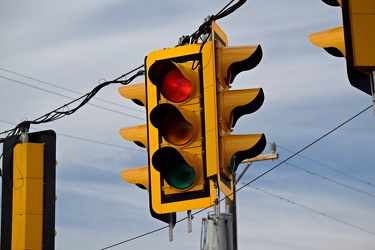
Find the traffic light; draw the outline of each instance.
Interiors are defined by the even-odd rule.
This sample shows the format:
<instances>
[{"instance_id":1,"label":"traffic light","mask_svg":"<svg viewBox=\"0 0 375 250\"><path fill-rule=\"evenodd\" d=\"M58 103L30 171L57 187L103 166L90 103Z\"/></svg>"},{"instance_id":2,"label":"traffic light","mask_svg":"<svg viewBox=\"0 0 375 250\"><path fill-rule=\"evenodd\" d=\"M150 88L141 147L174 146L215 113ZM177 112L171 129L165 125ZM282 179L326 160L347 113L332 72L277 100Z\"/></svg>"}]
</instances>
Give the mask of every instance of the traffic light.
<instances>
[{"instance_id":1,"label":"traffic light","mask_svg":"<svg viewBox=\"0 0 375 250\"><path fill-rule=\"evenodd\" d=\"M262 50L260 45L246 46L233 46L229 47L226 35L216 23L212 21L212 37L216 39L210 44L211 48L211 53L206 56L212 58L211 63L205 68L210 68L211 73L206 75L211 76L211 79L205 79L205 89L210 89L211 94L206 96L212 96L209 102L205 101L212 109L207 113L213 115L210 117L206 117L206 132L215 131L211 136L207 136L207 143L212 146L207 149L207 155L213 156L209 159L217 159L216 163L219 168L217 172L219 188L223 193L231 198L233 191L233 176L238 166L244 159L254 157L260 154L264 149L266 145L265 134L231 134L239 118L246 114L250 114L258 110L262 106L264 99L264 94L262 88L245 89L237 90L230 90L231 85L237 75L243 71L251 70L258 65L262 57ZM219 145L216 149L214 145Z\"/></svg>"},{"instance_id":2,"label":"traffic light","mask_svg":"<svg viewBox=\"0 0 375 250\"><path fill-rule=\"evenodd\" d=\"M213 174L207 169L207 164L211 159L207 158L205 152L206 148L205 135L205 114L203 80L203 74L204 63L202 59L201 44L194 44L150 52L146 59L146 78L147 100L148 105L147 124L149 144L148 152L149 158L149 174L151 189L151 200L153 209L160 214L190 210L212 206L216 197L216 191L210 178Z\"/></svg>"},{"instance_id":3,"label":"traffic light","mask_svg":"<svg viewBox=\"0 0 375 250\"><path fill-rule=\"evenodd\" d=\"M130 184L134 184L138 187L142 189L147 189L150 198L151 192L149 182L149 171L147 166L143 167L121 170L121 177ZM132 141L138 146L144 148L148 150L147 124L143 124L129 127L125 127L120 129L120 134L125 140ZM121 86L118 90L121 96L131 100L138 105L147 108L145 83L138 83L129 85ZM150 201L150 212L153 217L164 222L174 224L176 223L176 213L166 214L159 214L154 211L152 207Z\"/></svg>"},{"instance_id":4,"label":"traffic light","mask_svg":"<svg viewBox=\"0 0 375 250\"><path fill-rule=\"evenodd\" d=\"M2 188L1 221L1 249L54 249L55 245L55 216L56 186L56 136L55 132L51 130L32 133L28 133L28 141L19 143L20 136L16 135L5 138L3 146Z\"/></svg>"},{"instance_id":5,"label":"traffic light","mask_svg":"<svg viewBox=\"0 0 375 250\"><path fill-rule=\"evenodd\" d=\"M118 90L121 96L131 100L138 105L146 107L146 101L145 82L136 84L120 86ZM147 149L147 133L146 124L128 127L120 128L120 134L125 140L132 141L138 146ZM148 189L148 180L147 167L141 167L139 168L128 169L121 171L121 175L123 179L129 183L134 184L143 189Z\"/></svg>"},{"instance_id":6,"label":"traffic light","mask_svg":"<svg viewBox=\"0 0 375 250\"><path fill-rule=\"evenodd\" d=\"M375 47L372 45L375 38L375 0L323 0L323 2L331 6L341 6L343 22L343 26L310 34L309 39L316 46L324 48L328 53L334 56L346 58L347 71L348 79L352 86L372 96L372 91L371 75L375 69Z\"/></svg>"}]
</instances>

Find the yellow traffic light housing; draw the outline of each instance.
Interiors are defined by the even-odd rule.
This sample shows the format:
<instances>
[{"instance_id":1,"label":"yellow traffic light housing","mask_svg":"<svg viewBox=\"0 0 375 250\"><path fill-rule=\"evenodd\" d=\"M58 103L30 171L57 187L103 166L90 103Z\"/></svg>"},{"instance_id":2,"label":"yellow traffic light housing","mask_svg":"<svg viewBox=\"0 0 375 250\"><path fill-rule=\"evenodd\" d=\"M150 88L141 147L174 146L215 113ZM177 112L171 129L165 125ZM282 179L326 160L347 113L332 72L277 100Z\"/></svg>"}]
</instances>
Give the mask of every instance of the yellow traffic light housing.
<instances>
[{"instance_id":1,"label":"yellow traffic light housing","mask_svg":"<svg viewBox=\"0 0 375 250\"><path fill-rule=\"evenodd\" d=\"M262 106L264 99L262 88L235 90L229 90L236 76L243 71L251 70L258 65L262 57L262 50L260 45L240 46L234 46L228 47L228 41L226 35L216 23L212 21L212 32L213 42L207 42L205 46L210 47L209 52L203 52L204 60L207 64L204 68L204 75L208 77L204 79L204 88L206 92L205 98L206 110L206 115L205 120L207 145L210 145L206 149L207 155L212 163L207 169L212 169L216 168L218 185L221 191L227 196L231 198L234 190L233 183L233 176L238 166L244 159L254 157L260 154L264 149L266 145L266 140L264 134L243 134L245 135L231 134L236 123L241 116L255 112Z\"/></svg>"},{"instance_id":2,"label":"yellow traffic light housing","mask_svg":"<svg viewBox=\"0 0 375 250\"><path fill-rule=\"evenodd\" d=\"M262 57L261 45L228 47L227 37L216 23L212 21L212 41L153 51L145 59L146 76L145 87L145 98L139 94L142 85L136 86L125 96L126 91L121 91L125 97L147 106L147 124L121 129L121 134L124 138L148 149L148 167L122 171L122 176L127 181L147 189L150 194L150 209L159 215L210 207L217 201L217 187L229 197L233 192L233 176L238 166L244 159L254 157L260 154L266 146L265 134L232 134L233 129L240 117L255 112L262 106L264 99L263 89L259 88L238 90L229 90L236 76L243 71L250 70L258 65ZM146 178L148 172L148 188Z\"/></svg>"},{"instance_id":3,"label":"yellow traffic light housing","mask_svg":"<svg viewBox=\"0 0 375 250\"><path fill-rule=\"evenodd\" d=\"M14 148L13 188L12 239L12 249L42 249L43 221L43 201L44 165L43 161L44 153L44 145L41 143L23 143L21 144L17 144Z\"/></svg>"},{"instance_id":4,"label":"yellow traffic light housing","mask_svg":"<svg viewBox=\"0 0 375 250\"><path fill-rule=\"evenodd\" d=\"M370 75L375 69L375 47L372 45L375 38L375 1L371 0L324 0L322 1L331 6L341 6L343 22L343 26L328 30L314 33L309 36L310 41L315 45L323 48L332 55L340 57L344 56L346 60L348 79L352 86L372 96L371 89L371 82Z\"/></svg>"},{"instance_id":5,"label":"yellow traffic light housing","mask_svg":"<svg viewBox=\"0 0 375 250\"><path fill-rule=\"evenodd\" d=\"M148 109L147 124L149 139L149 175L151 187L151 201L153 209L158 213L166 213L191 210L212 206L216 197L216 192L207 170L207 164L209 160L206 155L205 129L205 114L203 80L203 65L201 44L183 46L150 52L146 59L146 81Z\"/></svg>"},{"instance_id":6,"label":"yellow traffic light housing","mask_svg":"<svg viewBox=\"0 0 375 250\"><path fill-rule=\"evenodd\" d=\"M149 167L145 166L147 167L143 167L121 170L121 176L127 183L134 184L141 189L145 189L148 191L150 199L151 199L151 190L149 178ZM119 132L122 137L126 140L134 142L137 146L148 149L147 124L143 124L134 126L121 128ZM136 84L121 86L118 90L121 96L131 100L138 105L147 108L146 96L146 87L144 82ZM176 213L167 214L163 214L157 213L153 210L150 200L149 207L150 205L150 212L153 217L164 222L174 224L176 223Z\"/></svg>"},{"instance_id":7,"label":"yellow traffic light housing","mask_svg":"<svg viewBox=\"0 0 375 250\"><path fill-rule=\"evenodd\" d=\"M3 149L3 160L2 173L3 183L2 187L1 224L1 249L55 249L55 213L56 191L56 135L54 131L49 130L32 133L27 133L29 139L19 143L20 136L16 135L5 138Z\"/></svg>"}]
</instances>

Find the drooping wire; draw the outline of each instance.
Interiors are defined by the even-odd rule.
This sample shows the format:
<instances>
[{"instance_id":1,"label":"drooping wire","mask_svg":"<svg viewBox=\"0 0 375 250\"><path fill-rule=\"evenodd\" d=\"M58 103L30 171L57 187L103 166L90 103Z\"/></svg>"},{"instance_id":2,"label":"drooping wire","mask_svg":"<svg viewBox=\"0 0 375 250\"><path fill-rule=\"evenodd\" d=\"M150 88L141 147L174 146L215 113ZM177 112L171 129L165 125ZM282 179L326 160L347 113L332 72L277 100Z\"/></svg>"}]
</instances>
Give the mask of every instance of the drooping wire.
<instances>
[{"instance_id":1,"label":"drooping wire","mask_svg":"<svg viewBox=\"0 0 375 250\"><path fill-rule=\"evenodd\" d=\"M202 36L204 34L210 31L212 21L215 21L227 16L232 13L240 7L247 1L245 0L240 0L236 3L231 6L230 6L234 1L232 0L222 9L215 15L212 15L208 17L205 21L195 32L188 36L184 36L179 42L178 46L186 44L193 44L198 43L201 38L203 42L202 46L206 42L208 38L208 35L206 38L202 39Z\"/></svg>"},{"instance_id":2,"label":"drooping wire","mask_svg":"<svg viewBox=\"0 0 375 250\"><path fill-rule=\"evenodd\" d=\"M366 180L364 180L349 174L342 171L329 166L328 165L313 159L300 154L299 153L299 157L303 158L316 164L325 168L330 169L330 170L345 176L360 182L365 184L369 186L375 187L375 185L372 183ZM295 152L282 146L279 144L277 144L277 147L282 149L291 153L295 153Z\"/></svg>"},{"instance_id":3,"label":"drooping wire","mask_svg":"<svg viewBox=\"0 0 375 250\"><path fill-rule=\"evenodd\" d=\"M248 186L254 182L280 166L296 156L305 150L335 131L351 121L372 107L372 104L370 106L361 111L347 120L342 123L312 142L295 153L289 157L277 164L273 167L259 175L239 188L233 191L230 197L233 193L238 192ZM160 228L159 228L149 232L112 245L99 249L102 250L107 249L126 243L131 241L151 234L169 227L165 226ZM360 230L374 235L375 233L358 227L351 224L334 218L330 216L326 216L337 221L356 228ZM206 207L199 210L191 215L196 215L210 208L211 207ZM181 222L187 219L187 216L175 222L176 224ZM217 205L224 201L228 196L226 196L218 201ZM310 210L317 212L311 209Z\"/></svg>"},{"instance_id":4,"label":"drooping wire","mask_svg":"<svg viewBox=\"0 0 375 250\"><path fill-rule=\"evenodd\" d=\"M335 131L343 126L363 113L372 107L372 105L370 105L370 106L366 108L347 120L331 130L320 137L301 149L282 161L263 173L252 180L245 185L236 190L237 191L238 191L244 188L245 186L250 184L259 179L270 172L277 168L288 161L296 156L305 150L324 138Z\"/></svg>"},{"instance_id":5,"label":"drooping wire","mask_svg":"<svg viewBox=\"0 0 375 250\"><path fill-rule=\"evenodd\" d=\"M144 65L142 65L123 75L113 80L104 82L95 87L91 92L89 92L82 96L46 114L39 117L34 120L28 121L24 121L20 123L14 128L0 133L0 135L5 134L5 137L0 138L0 143L3 143L6 137L15 135L20 135L22 131L29 130L31 124L39 124L51 122L57 120L74 113L86 104L103 88L111 84L118 83L124 85L128 84L137 77L145 74L143 69ZM74 108L69 110L69 106L77 102L81 102ZM137 72L127 79L126 76L138 70ZM120 79L125 78L124 81Z\"/></svg>"},{"instance_id":6,"label":"drooping wire","mask_svg":"<svg viewBox=\"0 0 375 250\"><path fill-rule=\"evenodd\" d=\"M215 15L208 16L208 17L204 19L204 23L198 28L199 29L189 36L185 36L181 37L177 46L181 46L187 44L194 44L199 43L199 39L201 39L202 43L201 44L199 54L202 51L205 44L211 37L211 27L212 21L215 21L224 17L227 16L232 13L240 7L247 1L245 0L240 0L235 4L230 7L227 6L229 6L235 1L233 0L232 0L222 9ZM191 69L195 70L199 65L194 62Z\"/></svg>"},{"instance_id":7,"label":"drooping wire","mask_svg":"<svg viewBox=\"0 0 375 250\"><path fill-rule=\"evenodd\" d=\"M321 178L325 180L341 186L363 194L369 196L373 198L375 198L375 195L360 189L354 187L350 185L340 182L328 177L322 175L306 169L304 168L288 162L285 163L285 164L294 168L305 172L316 177L317 177ZM275 160L280 162L280 160L277 159Z\"/></svg>"},{"instance_id":8,"label":"drooping wire","mask_svg":"<svg viewBox=\"0 0 375 250\"><path fill-rule=\"evenodd\" d=\"M278 195L272 193L254 186L252 185L246 185L244 186L250 187L256 189L256 190L264 193L289 203L315 213L328 218L335 221L349 226L355 228L359 230L370 234L375 235L375 233L367 229L357 226L353 224L340 219L338 219L325 213L321 212L317 210L290 200Z\"/></svg>"}]
</instances>

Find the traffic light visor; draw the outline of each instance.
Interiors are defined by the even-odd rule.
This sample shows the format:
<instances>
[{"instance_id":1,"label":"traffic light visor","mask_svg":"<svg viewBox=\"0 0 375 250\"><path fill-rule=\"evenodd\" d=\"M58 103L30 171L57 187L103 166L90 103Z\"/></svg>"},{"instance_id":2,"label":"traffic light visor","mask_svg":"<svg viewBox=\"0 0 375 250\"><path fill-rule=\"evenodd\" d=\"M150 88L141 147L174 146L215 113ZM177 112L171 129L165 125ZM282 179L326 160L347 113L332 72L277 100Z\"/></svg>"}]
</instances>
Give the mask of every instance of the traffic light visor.
<instances>
[{"instance_id":1,"label":"traffic light visor","mask_svg":"<svg viewBox=\"0 0 375 250\"><path fill-rule=\"evenodd\" d=\"M313 33L309 35L309 39L311 43L312 43L316 46L325 49L327 53L332 54L330 55L338 57L342 57L346 56L345 46L344 35L343 27L341 26L339 27L322 31Z\"/></svg>"},{"instance_id":2,"label":"traffic light visor","mask_svg":"<svg viewBox=\"0 0 375 250\"><path fill-rule=\"evenodd\" d=\"M250 70L258 65L261 60L263 53L260 45L253 45L251 46L245 46L223 47L219 47L216 52L216 67L219 71L219 73L225 80L225 84L228 85L232 83L237 75L243 71Z\"/></svg>"},{"instance_id":3,"label":"traffic light visor","mask_svg":"<svg viewBox=\"0 0 375 250\"><path fill-rule=\"evenodd\" d=\"M146 94L145 83L139 83L137 84L133 84L121 86L118 89L118 93L119 91L120 95L128 99L130 99L136 104L140 106L145 106L146 104Z\"/></svg>"},{"instance_id":4,"label":"traffic light visor","mask_svg":"<svg viewBox=\"0 0 375 250\"><path fill-rule=\"evenodd\" d=\"M251 158L259 155L264 149L266 145L266 139L264 134L249 134L247 135L228 135L224 137L221 142L223 144L221 145L223 154L222 156L224 161L223 162L227 168L228 173L234 173L239 165L243 160L247 158Z\"/></svg>"},{"instance_id":5,"label":"traffic light visor","mask_svg":"<svg viewBox=\"0 0 375 250\"><path fill-rule=\"evenodd\" d=\"M134 184L140 188L142 189L146 189L149 191L148 171L148 167L140 167L142 168L137 168L122 170L121 173L121 177L126 181L129 183Z\"/></svg>"}]
</instances>

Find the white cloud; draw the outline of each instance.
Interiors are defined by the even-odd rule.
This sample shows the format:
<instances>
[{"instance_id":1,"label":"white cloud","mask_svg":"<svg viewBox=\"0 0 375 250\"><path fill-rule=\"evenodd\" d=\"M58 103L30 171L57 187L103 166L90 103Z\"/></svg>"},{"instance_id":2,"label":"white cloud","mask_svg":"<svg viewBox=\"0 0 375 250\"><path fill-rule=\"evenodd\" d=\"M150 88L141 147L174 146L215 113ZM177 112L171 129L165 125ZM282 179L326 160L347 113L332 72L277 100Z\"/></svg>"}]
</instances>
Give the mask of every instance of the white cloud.
<instances>
[{"instance_id":1,"label":"white cloud","mask_svg":"<svg viewBox=\"0 0 375 250\"><path fill-rule=\"evenodd\" d=\"M87 94L103 78L111 80L143 64L145 56L151 51L174 46L180 36L193 33L207 16L220 10L228 2L210 0L182 3L174 1L71 1L60 3L40 1L26 2L4 1L0 4L0 67ZM229 45L261 44L264 54L261 63L251 71L239 74L232 88L263 87L266 99L264 104L256 113L242 117L234 129L235 133L265 133L268 141L273 141L290 150L297 151L371 104L371 97L350 86L346 76L345 59L332 57L309 42L307 34L340 25L340 8L329 7L320 1L265 1L253 0L246 3L237 11L217 22L228 35ZM57 133L57 156L59 163L57 167L57 249L98 249L130 239L167 225L152 218L149 213L147 192L122 181L120 174L121 169L147 166L147 156L144 150L122 139L118 132L121 127L145 123L145 110L118 95L116 84L100 90L97 97L140 110L139 112L95 100L91 102L130 115L129 116L87 105L69 117L48 124L32 126L32 129L54 129ZM372 235L275 197L246 187L238 193L239 248L270 249L371 249L375 242ZM373 198L288 166L284 164L252 184L280 196L364 229L374 232ZM374 177L371 143L374 139L372 110L371 109L303 152L304 155L361 179L371 181ZM9 129L24 117L32 120L72 100L0 78L0 121L0 132ZM205 210L193 219L193 233L188 234L186 220L176 225L173 243L169 243L166 229L120 245L112 249L134 248L141 249L188 249L199 248L201 218L207 216ZM302 158L295 157L291 163L373 194L373 187L318 166ZM0 70L0 75L73 97L79 95ZM248 182L278 162L254 163L242 181ZM280 160L285 159L291 153L279 148ZM134 82L141 82L145 79L139 76ZM106 142L120 147L106 146ZM186 213L179 213L178 217L183 218ZM71 137L80 137L88 140L79 140ZM88 139L104 143L93 143Z\"/></svg>"}]
</instances>

